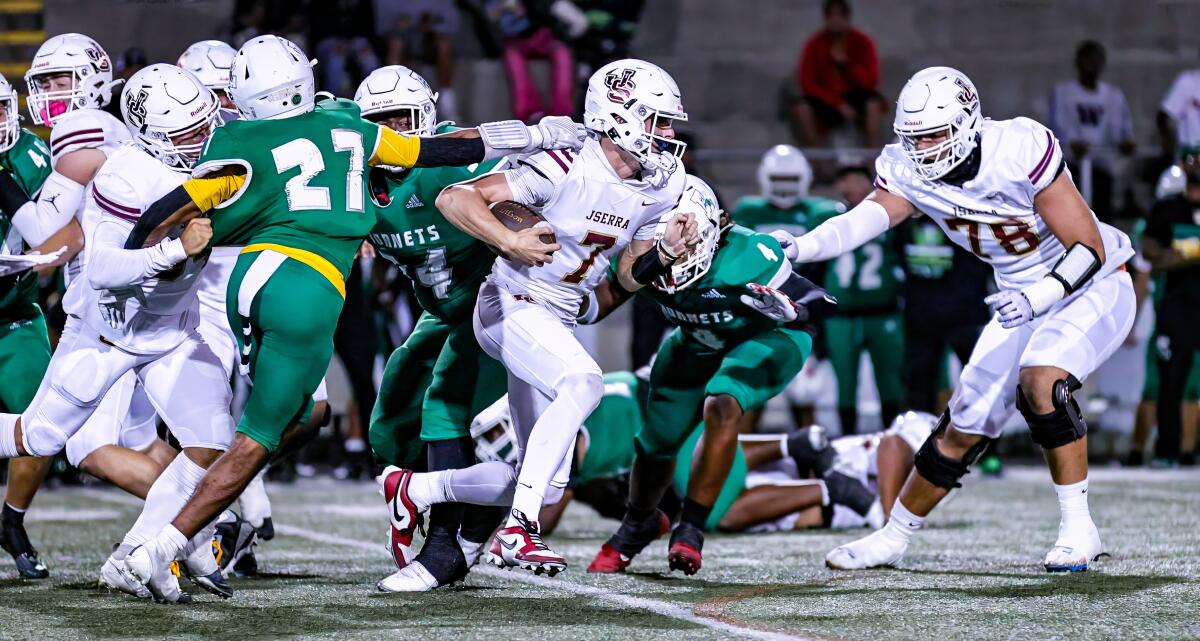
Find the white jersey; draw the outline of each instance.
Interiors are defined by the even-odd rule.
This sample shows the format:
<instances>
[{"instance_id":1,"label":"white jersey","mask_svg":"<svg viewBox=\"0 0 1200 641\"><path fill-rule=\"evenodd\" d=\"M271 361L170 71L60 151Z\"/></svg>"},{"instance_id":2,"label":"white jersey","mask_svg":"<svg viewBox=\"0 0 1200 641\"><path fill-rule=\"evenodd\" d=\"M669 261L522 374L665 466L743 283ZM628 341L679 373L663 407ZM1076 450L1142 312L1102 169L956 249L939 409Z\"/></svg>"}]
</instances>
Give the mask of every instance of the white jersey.
<instances>
[{"instance_id":1,"label":"white jersey","mask_svg":"<svg viewBox=\"0 0 1200 641\"><path fill-rule=\"evenodd\" d=\"M1016 118L1003 121L984 120L982 127L980 167L976 176L959 187L942 182L924 180L912 171L899 144L885 146L876 162L876 187L902 197L940 226L952 241L968 250L993 267L996 281L1000 289L1019 289L1040 281L1066 251L1034 208L1034 197L1066 169L1059 143L1047 128L1030 119ZM1105 249L1105 263L1096 278L1102 277L1121 266L1134 255L1130 240L1122 231L1097 220Z\"/></svg>"},{"instance_id":2,"label":"white jersey","mask_svg":"<svg viewBox=\"0 0 1200 641\"><path fill-rule=\"evenodd\" d=\"M1200 146L1200 68L1181 72L1175 80L1159 107L1175 121L1177 141L1180 146Z\"/></svg>"},{"instance_id":3,"label":"white jersey","mask_svg":"<svg viewBox=\"0 0 1200 641\"><path fill-rule=\"evenodd\" d=\"M150 248L126 250L123 245L139 216L156 201L186 181L188 174L172 170L131 142L114 152L95 177L85 197L85 215L98 220L85 240L93 251L84 272L87 283L75 287L86 301L81 312L82 319L108 341L129 352L145 354L164 352L178 345L198 325L199 305L196 293L207 257L187 258L178 239L166 240ZM182 261L182 268L165 277L155 275Z\"/></svg>"},{"instance_id":4,"label":"white jersey","mask_svg":"<svg viewBox=\"0 0 1200 641\"><path fill-rule=\"evenodd\" d=\"M1123 142L1133 140L1132 116L1124 94L1121 90L1105 82L1099 82L1094 90L1085 87L1077 79L1059 82L1052 90L1049 113L1049 124L1061 142L1068 144L1079 141L1093 147L1114 147Z\"/></svg>"},{"instance_id":5,"label":"white jersey","mask_svg":"<svg viewBox=\"0 0 1200 641\"><path fill-rule=\"evenodd\" d=\"M577 154L561 150L543 152L519 161L515 168L504 171L515 199L541 213L554 230L561 248L553 257L553 262L541 267L529 267L500 258L495 263L491 276L510 292L524 294L546 305L564 320L573 324L581 299L594 289L604 277L611 260L633 239L646 240L653 238L660 218L675 207L683 191L685 176L682 168L677 169L661 185L620 178L605 156L597 139L589 138Z\"/></svg>"},{"instance_id":6,"label":"white jersey","mask_svg":"<svg viewBox=\"0 0 1200 641\"><path fill-rule=\"evenodd\" d=\"M132 138L125 124L110 114L100 109L81 109L69 112L57 119L51 132L50 147L52 167L57 167L58 160L66 154L83 149L97 149L110 157L115 151ZM80 277L90 249L86 246L68 262L64 275L68 289L63 301L64 312L78 316L80 312L78 296L71 296L71 283ZM75 213L86 239L98 221L98 216L86 213L86 196Z\"/></svg>"}]
</instances>

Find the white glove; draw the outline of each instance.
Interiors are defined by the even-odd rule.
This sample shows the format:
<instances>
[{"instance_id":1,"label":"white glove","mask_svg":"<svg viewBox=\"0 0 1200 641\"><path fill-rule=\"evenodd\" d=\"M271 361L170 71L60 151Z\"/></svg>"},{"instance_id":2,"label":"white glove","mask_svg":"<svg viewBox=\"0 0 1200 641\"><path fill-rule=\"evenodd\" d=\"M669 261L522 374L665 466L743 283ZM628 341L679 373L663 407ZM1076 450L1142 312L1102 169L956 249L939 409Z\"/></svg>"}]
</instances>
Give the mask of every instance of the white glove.
<instances>
[{"instance_id":1,"label":"white glove","mask_svg":"<svg viewBox=\"0 0 1200 641\"><path fill-rule=\"evenodd\" d=\"M566 149L577 151L582 147L587 137L587 129L567 117L557 116L546 116L536 125L528 126L518 120L495 121L479 124L478 129L485 148L485 161L514 154L527 154L546 149Z\"/></svg>"},{"instance_id":2,"label":"white glove","mask_svg":"<svg viewBox=\"0 0 1200 641\"><path fill-rule=\"evenodd\" d=\"M1002 327L1009 329L1023 325L1042 315L1065 296L1065 289L1058 279L1047 277L1020 290L1005 290L986 297L984 301L997 315Z\"/></svg>"},{"instance_id":3,"label":"white glove","mask_svg":"<svg viewBox=\"0 0 1200 641\"><path fill-rule=\"evenodd\" d=\"M540 120L538 124L530 127L532 138L537 141L537 147L544 149L568 149L576 152L582 147L587 137L587 129L582 125L565 116L546 116Z\"/></svg>"},{"instance_id":4,"label":"white glove","mask_svg":"<svg viewBox=\"0 0 1200 641\"><path fill-rule=\"evenodd\" d=\"M0 276L5 276L17 273L40 266L55 262L68 249L64 246L59 249L48 254L41 254L35 253L11 255L0 255Z\"/></svg>"},{"instance_id":5,"label":"white glove","mask_svg":"<svg viewBox=\"0 0 1200 641\"><path fill-rule=\"evenodd\" d=\"M110 292L105 292L100 298L97 303L101 317L111 328L119 330L125 324L126 318L126 305L128 297L114 295Z\"/></svg>"},{"instance_id":6,"label":"white glove","mask_svg":"<svg viewBox=\"0 0 1200 641\"><path fill-rule=\"evenodd\" d=\"M796 238L790 233L784 230L775 230L768 233L769 235L776 239L780 244L786 258L790 262L795 262L798 257L798 249L796 245Z\"/></svg>"},{"instance_id":7,"label":"white glove","mask_svg":"<svg viewBox=\"0 0 1200 641\"><path fill-rule=\"evenodd\" d=\"M740 301L765 316L779 322L790 322L796 320L799 315L799 307L785 294L777 290L750 282L747 286L751 293L740 295Z\"/></svg>"}]
</instances>

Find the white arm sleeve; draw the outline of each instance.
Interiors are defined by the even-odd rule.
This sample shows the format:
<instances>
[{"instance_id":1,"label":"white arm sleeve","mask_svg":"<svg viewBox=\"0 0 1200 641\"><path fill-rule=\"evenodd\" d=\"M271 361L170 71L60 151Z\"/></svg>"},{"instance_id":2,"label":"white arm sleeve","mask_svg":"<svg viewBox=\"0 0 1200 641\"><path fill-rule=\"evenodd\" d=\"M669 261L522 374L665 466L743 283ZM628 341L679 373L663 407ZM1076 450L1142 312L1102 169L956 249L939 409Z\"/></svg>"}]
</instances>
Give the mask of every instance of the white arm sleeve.
<instances>
[{"instance_id":1,"label":"white arm sleeve","mask_svg":"<svg viewBox=\"0 0 1200 641\"><path fill-rule=\"evenodd\" d=\"M141 249L127 250L122 247L132 226L115 220L101 220L90 237L89 255L86 273L92 287L99 290L120 288L138 284L174 266L187 258L181 240L177 239L164 240L156 245Z\"/></svg>"},{"instance_id":2,"label":"white arm sleeve","mask_svg":"<svg viewBox=\"0 0 1200 641\"><path fill-rule=\"evenodd\" d=\"M42 244L53 234L69 223L79 208L84 196L84 186L54 171L46 179L36 200L25 204L13 215L13 224L30 247L36 247Z\"/></svg>"},{"instance_id":3,"label":"white arm sleeve","mask_svg":"<svg viewBox=\"0 0 1200 641\"><path fill-rule=\"evenodd\" d=\"M795 262L818 262L833 258L853 250L890 229L890 218L886 210L880 203L867 199L847 212L829 219L807 234L795 239L798 254Z\"/></svg>"}]
</instances>

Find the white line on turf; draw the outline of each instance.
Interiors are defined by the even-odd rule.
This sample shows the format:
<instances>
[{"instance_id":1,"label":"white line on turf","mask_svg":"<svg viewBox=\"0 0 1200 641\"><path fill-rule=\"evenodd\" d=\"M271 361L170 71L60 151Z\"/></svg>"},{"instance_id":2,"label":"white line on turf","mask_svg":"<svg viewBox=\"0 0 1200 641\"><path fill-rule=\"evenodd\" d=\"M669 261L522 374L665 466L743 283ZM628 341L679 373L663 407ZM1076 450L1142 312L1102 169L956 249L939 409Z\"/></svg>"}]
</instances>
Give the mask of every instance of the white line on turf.
<instances>
[{"instance_id":1,"label":"white line on turf","mask_svg":"<svg viewBox=\"0 0 1200 641\"><path fill-rule=\"evenodd\" d=\"M495 578L523 583L558 591L565 591L580 595L588 596L620 605L644 610L663 616L688 622L720 632L745 638L773 641L813 641L807 637L741 626L696 614L686 607L659 600L621 594L600 588L572 582L562 579L553 579L503 570L480 564L473 571ZM332 535L288 525L276 525L276 531L282 534L300 537L317 542L346 546L379 553L381 557L386 555L386 546L381 542L375 543Z\"/></svg>"}]
</instances>

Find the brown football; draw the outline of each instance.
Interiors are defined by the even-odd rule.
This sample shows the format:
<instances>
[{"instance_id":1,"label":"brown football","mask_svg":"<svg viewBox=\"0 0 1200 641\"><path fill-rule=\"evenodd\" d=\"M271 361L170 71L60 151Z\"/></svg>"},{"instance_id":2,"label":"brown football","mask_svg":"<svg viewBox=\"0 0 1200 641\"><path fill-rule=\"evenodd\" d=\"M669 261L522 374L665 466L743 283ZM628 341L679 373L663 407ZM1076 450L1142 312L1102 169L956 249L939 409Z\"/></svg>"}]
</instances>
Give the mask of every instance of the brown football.
<instances>
[{"instance_id":1,"label":"brown football","mask_svg":"<svg viewBox=\"0 0 1200 641\"><path fill-rule=\"evenodd\" d=\"M511 231L518 231L527 229L545 221L542 216L525 205L514 201L507 200L493 203L490 208L494 216ZM544 243L556 243L557 239L552 230L548 229L539 237ZM499 255L503 256L502 252L496 247L489 245L492 250Z\"/></svg>"}]
</instances>

